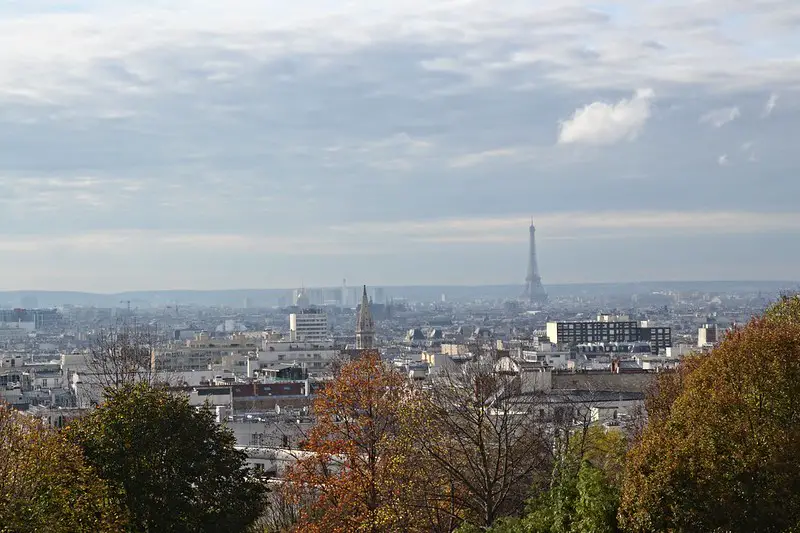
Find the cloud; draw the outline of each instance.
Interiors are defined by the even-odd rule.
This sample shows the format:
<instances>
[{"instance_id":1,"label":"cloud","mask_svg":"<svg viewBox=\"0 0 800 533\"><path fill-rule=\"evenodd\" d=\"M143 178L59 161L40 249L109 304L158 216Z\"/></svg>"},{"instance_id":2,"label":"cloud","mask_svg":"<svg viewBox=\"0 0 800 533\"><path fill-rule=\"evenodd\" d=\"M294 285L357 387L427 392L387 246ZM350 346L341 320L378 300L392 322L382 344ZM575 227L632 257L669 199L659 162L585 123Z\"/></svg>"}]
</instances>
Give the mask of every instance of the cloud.
<instances>
[{"instance_id":1,"label":"cloud","mask_svg":"<svg viewBox=\"0 0 800 533\"><path fill-rule=\"evenodd\" d=\"M730 165L730 159L728 155L729 154L723 154L718 157L717 161L719 166L726 166Z\"/></svg>"},{"instance_id":2,"label":"cloud","mask_svg":"<svg viewBox=\"0 0 800 533\"><path fill-rule=\"evenodd\" d=\"M348 253L384 253L392 259L362 266L376 272L430 254L436 247L401 237L406 249L368 231L326 244L330 227L381 221L389 225L433 213L449 221L474 216L480 223L540 206L569 213L620 215L631 206L656 213L677 205L689 210L795 211L800 185L787 170L800 164L793 142L800 134L797 98L800 74L796 27L800 6L796 0L616 1L613 7L581 0L507 1L499 11L490 0L425 0L358 2L251 0L133 0L61 2L54 0L0 3L0 209L6 229L41 247L25 256L83 277L86 287L107 270L106 286L165 286L166 280L203 287L246 278L260 284L296 284L301 266L290 260L292 247L326 256L317 265L320 278L350 276L365 263ZM129 249L166 259L149 270L108 270L102 248L46 241L55 231L122 248L102 235L128 235ZM708 135L697 118L735 103L742 114L758 116L771 94L780 96L780 107L753 132L750 120ZM443 236L461 240L462 250L415 271L445 280L459 263L464 278L483 279L486 269L466 256L472 232ZM32 259L23 267L11 262L0 273L6 286L49 284L53 268L34 270ZM733 164L721 172L707 172L723 152ZM745 162L759 151L758 181ZM507 230L487 231L486 242L499 242ZM613 144L613 150L571 149L577 146ZM688 256L680 275L692 276L694 261ZM211 264L203 277L186 265ZM757 139L756 148L739 150L744 139ZM59 258L73 249L76 257L72 264ZM761 260L766 273L776 261ZM624 230L607 230L622 241ZM249 246L262 256L251 261ZM651 266L632 262L641 273ZM674 240L668 249L684 249Z\"/></svg>"},{"instance_id":3,"label":"cloud","mask_svg":"<svg viewBox=\"0 0 800 533\"><path fill-rule=\"evenodd\" d=\"M490 150L474 153L458 156L450 160L449 165L454 168L467 168L504 159L512 158L519 155L519 150L515 148L501 148L499 149Z\"/></svg>"},{"instance_id":4,"label":"cloud","mask_svg":"<svg viewBox=\"0 0 800 533\"><path fill-rule=\"evenodd\" d=\"M357 164L372 168L388 171L410 171L423 162L431 158L435 147L435 141L413 137L407 133L401 132L379 140L341 142L334 145L325 147L326 161L335 164ZM314 147L293 147L296 152L312 155L314 151Z\"/></svg>"},{"instance_id":5,"label":"cloud","mask_svg":"<svg viewBox=\"0 0 800 533\"><path fill-rule=\"evenodd\" d=\"M765 118L770 116L774 110L776 108L779 96L777 93L772 93L769 98L765 105L761 117Z\"/></svg>"},{"instance_id":6,"label":"cloud","mask_svg":"<svg viewBox=\"0 0 800 533\"><path fill-rule=\"evenodd\" d=\"M747 141L742 144L740 148L742 152L744 152L747 156L747 162L752 163L758 162L758 158L755 149L755 141Z\"/></svg>"},{"instance_id":7,"label":"cloud","mask_svg":"<svg viewBox=\"0 0 800 533\"><path fill-rule=\"evenodd\" d=\"M570 119L560 122L558 142L562 144L579 143L597 145L603 145L614 144L625 140L633 141L640 133L651 114L651 103L655 93L652 89L639 89L631 99L624 99L614 104L610 104L603 102L595 102L576 110Z\"/></svg>"},{"instance_id":8,"label":"cloud","mask_svg":"<svg viewBox=\"0 0 800 533\"><path fill-rule=\"evenodd\" d=\"M536 216L537 237L543 239L579 239L592 240L599 232L603 237L624 239L634 236L657 236L695 234L764 234L778 231L796 233L800 232L800 213L792 212L714 211L601 211L593 213L570 211L540 214ZM521 243L527 239L527 226L531 218L520 215L516 216L437 219L425 221L407 220L390 224L375 222L330 228L333 235L381 235L385 238L427 243Z\"/></svg>"},{"instance_id":9,"label":"cloud","mask_svg":"<svg viewBox=\"0 0 800 533\"><path fill-rule=\"evenodd\" d=\"M699 120L700 123L710 125L716 128L719 128L737 119L742 115L738 106L732 106L734 107L729 107L713 110L701 116Z\"/></svg>"}]
</instances>

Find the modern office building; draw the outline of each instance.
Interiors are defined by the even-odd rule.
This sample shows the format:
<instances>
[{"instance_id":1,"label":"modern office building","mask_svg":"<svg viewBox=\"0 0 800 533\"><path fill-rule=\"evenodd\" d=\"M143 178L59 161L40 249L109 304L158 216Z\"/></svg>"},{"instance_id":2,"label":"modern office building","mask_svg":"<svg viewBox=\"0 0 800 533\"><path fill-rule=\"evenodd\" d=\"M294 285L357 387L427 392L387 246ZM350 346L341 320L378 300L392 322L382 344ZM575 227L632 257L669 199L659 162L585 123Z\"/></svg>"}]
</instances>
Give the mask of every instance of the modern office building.
<instances>
[{"instance_id":1,"label":"modern office building","mask_svg":"<svg viewBox=\"0 0 800 533\"><path fill-rule=\"evenodd\" d=\"M652 326L647 323L641 323L631 320L626 316L599 315L595 321L547 322L546 333L551 343L558 345L573 345L591 343L622 343L649 342L654 353L671 346L671 327Z\"/></svg>"},{"instance_id":2,"label":"modern office building","mask_svg":"<svg viewBox=\"0 0 800 533\"><path fill-rule=\"evenodd\" d=\"M290 314L290 340L294 342L320 342L330 338L330 334L327 315L323 310L315 309L305 309L300 312Z\"/></svg>"},{"instance_id":3,"label":"modern office building","mask_svg":"<svg viewBox=\"0 0 800 533\"><path fill-rule=\"evenodd\" d=\"M719 332L717 324L704 324L698 331L698 340L697 347L702 348L712 346L719 342L720 338Z\"/></svg>"}]
</instances>

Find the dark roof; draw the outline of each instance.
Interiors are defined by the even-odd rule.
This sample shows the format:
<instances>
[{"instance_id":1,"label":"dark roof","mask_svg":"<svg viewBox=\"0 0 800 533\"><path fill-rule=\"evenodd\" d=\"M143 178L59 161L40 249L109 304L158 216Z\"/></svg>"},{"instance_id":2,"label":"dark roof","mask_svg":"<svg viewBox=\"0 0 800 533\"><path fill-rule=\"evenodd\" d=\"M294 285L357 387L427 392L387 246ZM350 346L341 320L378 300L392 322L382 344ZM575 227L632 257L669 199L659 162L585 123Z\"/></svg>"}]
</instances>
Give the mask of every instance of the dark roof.
<instances>
[{"instance_id":1,"label":"dark roof","mask_svg":"<svg viewBox=\"0 0 800 533\"><path fill-rule=\"evenodd\" d=\"M574 389L553 389L545 392L538 392L524 393L514 398L515 401L524 401L529 398L532 401L545 401L548 403L585 403L604 402L625 401L643 401L645 397L645 393L633 391L605 391Z\"/></svg>"}]
</instances>

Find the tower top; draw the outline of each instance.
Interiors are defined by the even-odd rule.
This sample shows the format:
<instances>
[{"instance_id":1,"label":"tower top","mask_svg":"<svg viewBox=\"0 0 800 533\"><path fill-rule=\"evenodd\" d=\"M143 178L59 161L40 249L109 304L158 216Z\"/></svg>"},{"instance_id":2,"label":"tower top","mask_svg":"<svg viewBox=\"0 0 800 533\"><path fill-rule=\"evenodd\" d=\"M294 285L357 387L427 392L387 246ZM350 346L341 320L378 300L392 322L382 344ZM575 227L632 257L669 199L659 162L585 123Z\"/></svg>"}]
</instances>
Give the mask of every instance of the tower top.
<instances>
[{"instance_id":1,"label":"tower top","mask_svg":"<svg viewBox=\"0 0 800 533\"><path fill-rule=\"evenodd\" d=\"M364 285L361 305L358 313L356 327L356 345L357 349L372 349L374 341L374 322L370 307L370 303L367 294L366 286Z\"/></svg>"},{"instance_id":2,"label":"tower top","mask_svg":"<svg viewBox=\"0 0 800 533\"><path fill-rule=\"evenodd\" d=\"M361 304L357 320L356 331L357 333L372 332L374 331L374 322L370 307L370 303L367 294L366 286L364 285Z\"/></svg>"},{"instance_id":3,"label":"tower top","mask_svg":"<svg viewBox=\"0 0 800 533\"><path fill-rule=\"evenodd\" d=\"M538 268L535 238L535 229L533 217L531 217L531 224L529 228L529 247L528 268L527 275L525 279L526 283L523 298L527 300L531 304L543 303L547 301L547 297L546 292L542 284Z\"/></svg>"}]
</instances>

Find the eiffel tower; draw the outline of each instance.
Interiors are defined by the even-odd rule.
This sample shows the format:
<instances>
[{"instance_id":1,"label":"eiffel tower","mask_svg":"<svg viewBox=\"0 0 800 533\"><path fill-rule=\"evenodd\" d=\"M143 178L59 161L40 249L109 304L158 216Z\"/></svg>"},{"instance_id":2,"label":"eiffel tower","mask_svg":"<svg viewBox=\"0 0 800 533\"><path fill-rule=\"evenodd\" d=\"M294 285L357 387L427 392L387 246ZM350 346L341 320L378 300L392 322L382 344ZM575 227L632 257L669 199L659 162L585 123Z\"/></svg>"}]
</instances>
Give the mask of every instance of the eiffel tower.
<instances>
[{"instance_id":1,"label":"eiffel tower","mask_svg":"<svg viewBox=\"0 0 800 533\"><path fill-rule=\"evenodd\" d=\"M531 305L541 304L546 303L548 299L547 294L542 284L541 278L539 274L536 251L535 236L535 227L532 218L529 230L529 258L527 275L525 279L525 289L522 297Z\"/></svg>"}]
</instances>

